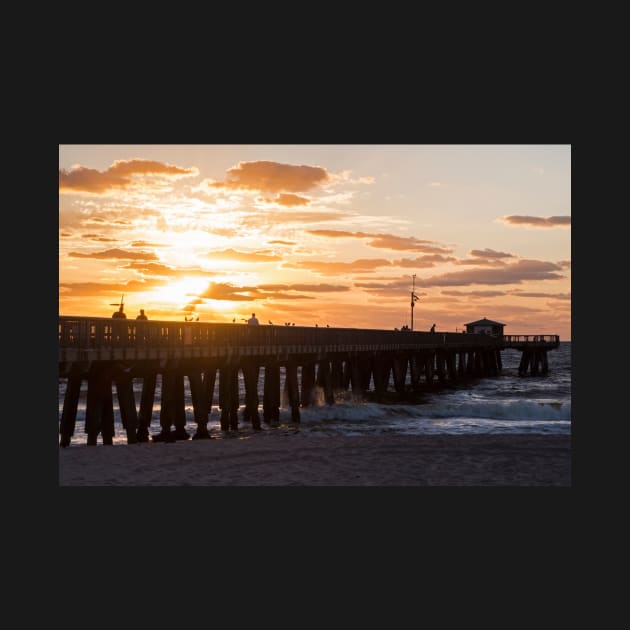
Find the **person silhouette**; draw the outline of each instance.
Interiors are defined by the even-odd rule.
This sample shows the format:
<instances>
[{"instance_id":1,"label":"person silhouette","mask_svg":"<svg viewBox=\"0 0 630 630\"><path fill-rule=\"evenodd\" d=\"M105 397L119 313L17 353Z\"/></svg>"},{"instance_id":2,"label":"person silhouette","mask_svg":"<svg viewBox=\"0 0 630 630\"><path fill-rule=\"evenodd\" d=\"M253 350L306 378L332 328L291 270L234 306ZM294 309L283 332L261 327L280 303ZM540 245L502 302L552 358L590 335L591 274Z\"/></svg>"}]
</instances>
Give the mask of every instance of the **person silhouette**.
<instances>
[{"instance_id":1,"label":"person silhouette","mask_svg":"<svg viewBox=\"0 0 630 630\"><path fill-rule=\"evenodd\" d=\"M431 325L430 331L431 333L435 333L435 329L436 325L434 322L432 326Z\"/></svg>"},{"instance_id":2,"label":"person silhouette","mask_svg":"<svg viewBox=\"0 0 630 630\"><path fill-rule=\"evenodd\" d=\"M112 318L126 318L126 315L123 310L124 306L121 304L118 311L114 312L112 316Z\"/></svg>"},{"instance_id":3,"label":"person silhouette","mask_svg":"<svg viewBox=\"0 0 630 630\"><path fill-rule=\"evenodd\" d=\"M140 313L139 314L136 318L136 320L146 320L148 319L144 311L144 309L140 309Z\"/></svg>"},{"instance_id":4,"label":"person silhouette","mask_svg":"<svg viewBox=\"0 0 630 630\"><path fill-rule=\"evenodd\" d=\"M259 325L259 321L256 317L255 313L252 313L252 316L247 322L248 325Z\"/></svg>"}]
</instances>

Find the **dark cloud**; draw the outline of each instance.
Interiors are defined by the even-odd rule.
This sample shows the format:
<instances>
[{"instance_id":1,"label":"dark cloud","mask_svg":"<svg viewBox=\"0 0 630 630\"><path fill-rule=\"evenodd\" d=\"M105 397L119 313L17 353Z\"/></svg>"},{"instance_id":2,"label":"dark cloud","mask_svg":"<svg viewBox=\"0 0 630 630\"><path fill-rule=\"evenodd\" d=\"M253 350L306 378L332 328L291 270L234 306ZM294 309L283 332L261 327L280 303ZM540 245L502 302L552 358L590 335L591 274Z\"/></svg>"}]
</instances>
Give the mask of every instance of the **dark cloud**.
<instances>
[{"instance_id":1,"label":"dark cloud","mask_svg":"<svg viewBox=\"0 0 630 630\"><path fill-rule=\"evenodd\" d=\"M533 280L558 279L565 277L555 272L561 270L560 266L554 263L536 260L525 259L501 268L493 269L472 269L444 274L423 279L421 278L416 279L416 285L425 287L440 286L467 286L475 284L487 285L504 284L519 284L524 281Z\"/></svg>"},{"instance_id":2,"label":"dark cloud","mask_svg":"<svg viewBox=\"0 0 630 630\"><path fill-rule=\"evenodd\" d=\"M110 259L114 260L118 259L145 260L158 260L158 257L154 253L145 251L131 252L116 248L102 251L89 253L71 252L67 255L70 257L81 258L106 259Z\"/></svg>"},{"instance_id":3,"label":"dark cloud","mask_svg":"<svg viewBox=\"0 0 630 630\"><path fill-rule=\"evenodd\" d=\"M481 250L475 249L470 251L471 256L479 257L488 259L491 258L501 258L514 257L514 255L509 253L501 252L487 248Z\"/></svg>"},{"instance_id":4,"label":"dark cloud","mask_svg":"<svg viewBox=\"0 0 630 630\"><path fill-rule=\"evenodd\" d=\"M133 175L157 175L165 177L177 177L197 175L199 171L195 168L188 169L172 165L150 160L133 159L133 160L116 160L107 170L103 171L80 166L70 170L59 169L59 192L78 192L101 193L114 189L123 189L133 184Z\"/></svg>"},{"instance_id":5,"label":"dark cloud","mask_svg":"<svg viewBox=\"0 0 630 630\"><path fill-rule=\"evenodd\" d=\"M531 227L540 227L544 228L561 226L562 227L567 227L571 225L571 215L545 217L541 217L526 215L510 215L499 218L502 221L511 225L523 225Z\"/></svg>"},{"instance_id":6,"label":"dark cloud","mask_svg":"<svg viewBox=\"0 0 630 630\"><path fill-rule=\"evenodd\" d=\"M221 182L210 182L209 187L240 190L258 190L272 193L287 192L304 192L332 180L325 168L302 165L298 166L270 161L257 161L255 162L241 162L227 171L227 179Z\"/></svg>"}]
</instances>

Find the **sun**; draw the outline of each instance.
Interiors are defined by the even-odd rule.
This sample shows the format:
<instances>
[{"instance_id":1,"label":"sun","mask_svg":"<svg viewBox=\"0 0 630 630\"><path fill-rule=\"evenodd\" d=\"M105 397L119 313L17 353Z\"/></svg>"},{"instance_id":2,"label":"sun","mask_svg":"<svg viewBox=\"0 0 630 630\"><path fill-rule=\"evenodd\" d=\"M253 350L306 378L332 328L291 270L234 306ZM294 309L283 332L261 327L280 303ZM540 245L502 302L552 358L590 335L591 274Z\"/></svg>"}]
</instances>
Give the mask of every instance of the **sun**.
<instances>
[{"instance_id":1,"label":"sun","mask_svg":"<svg viewBox=\"0 0 630 630\"><path fill-rule=\"evenodd\" d=\"M207 279L201 278L182 278L155 289L149 294L147 294L147 299L154 303L159 304L164 308L170 308L174 310L180 310L187 304L206 289L208 283Z\"/></svg>"}]
</instances>

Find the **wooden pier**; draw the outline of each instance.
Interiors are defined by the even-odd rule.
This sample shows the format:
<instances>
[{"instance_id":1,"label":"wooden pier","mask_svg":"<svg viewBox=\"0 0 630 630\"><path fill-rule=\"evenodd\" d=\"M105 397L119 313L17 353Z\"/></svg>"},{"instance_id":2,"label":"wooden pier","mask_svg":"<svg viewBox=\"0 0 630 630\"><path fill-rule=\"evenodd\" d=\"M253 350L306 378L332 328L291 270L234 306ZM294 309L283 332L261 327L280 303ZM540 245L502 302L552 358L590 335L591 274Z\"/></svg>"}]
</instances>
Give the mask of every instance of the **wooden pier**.
<instances>
[{"instance_id":1,"label":"wooden pier","mask_svg":"<svg viewBox=\"0 0 630 630\"><path fill-rule=\"evenodd\" d=\"M113 386L115 386L122 422L129 443L148 441L158 374L161 378L160 434L152 436L155 442L188 439L184 401L185 381L188 377L196 429L193 439L210 438L207 424L214 400L215 381L219 377L218 398L221 430L237 432L239 401L238 375L241 371L245 390L243 421L260 430L258 385L262 367L264 374L262 422L273 424L279 421L281 369L292 421L300 422L300 409L311 405L316 391L322 390L326 404L334 404L336 394L349 391L360 400L370 391L378 401L385 397L391 377L396 394L403 398L408 387L415 390L453 383L466 377L497 376L502 369L501 350L511 348L523 351L519 374L542 374L548 370L547 351L559 347L558 335L522 336L427 332L285 326L256 326L194 322L154 321L59 316L58 376L68 378L60 426L60 446L68 446L74 433L82 381L87 382L85 427L88 445L96 445L99 433L104 444L112 444L114 433ZM139 410L134 397L133 379L143 379Z\"/></svg>"}]
</instances>

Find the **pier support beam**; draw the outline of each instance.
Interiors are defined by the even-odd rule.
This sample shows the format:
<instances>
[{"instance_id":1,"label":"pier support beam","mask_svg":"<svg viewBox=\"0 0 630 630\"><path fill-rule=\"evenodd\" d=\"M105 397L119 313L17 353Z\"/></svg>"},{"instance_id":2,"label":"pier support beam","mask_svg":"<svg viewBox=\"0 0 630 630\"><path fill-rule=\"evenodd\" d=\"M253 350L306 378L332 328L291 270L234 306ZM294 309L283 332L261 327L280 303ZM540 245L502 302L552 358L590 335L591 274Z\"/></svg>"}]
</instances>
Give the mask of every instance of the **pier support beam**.
<instances>
[{"instance_id":1,"label":"pier support beam","mask_svg":"<svg viewBox=\"0 0 630 630\"><path fill-rule=\"evenodd\" d=\"M317 370L317 384L323 391L326 404L333 405L335 401L332 384L332 378L330 360L323 360L319 362Z\"/></svg>"},{"instance_id":2,"label":"pier support beam","mask_svg":"<svg viewBox=\"0 0 630 630\"><path fill-rule=\"evenodd\" d=\"M144 375L141 395L140 408L138 418L137 441L145 443L149 441L149 431L152 418L155 395L157 375L157 371L152 371Z\"/></svg>"},{"instance_id":3,"label":"pier support beam","mask_svg":"<svg viewBox=\"0 0 630 630\"><path fill-rule=\"evenodd\" d=\"M313 403L315 383L315 364L311 362L302 364L301 375L302 376L301 383L301 403L302 407L307 407Z\"/></svg>"},{"instance_id":4,"label":"pier support beam","mask_svg":"<svg viewBox=\"0 0 630 630\"><path fill-rule=\"evenodd\" d=\"M137 443L137 437L138 419L136 406L133 389L133 381L130 375L125 373L116 375L115 381L122 423L127 435L127 444Z\"/></svg>"},{"instance_id":5,"label":"pier support beam","mask_svg":"<svg viewBox=\"0 0 630 630\"><path fill-rule=\"evenodd\" d=\"M220 420L221 430L226 431L231 430L238 431L238 413L239 402L238 379L238 366L229 362L220 367L219 384L219 407L221 411Z\"/></svg>"},{"instance_id":6,"label":"pier support beam","mask_svg":"<svg viewBox=\"0 0 630 630\"><path fill-rule=\"evenodd\" d=\"M298 368L297 363L293 361L289 361L286 366L285 388L287 393L288 402L291 409L291 420L296 423L300 423L300 400L298 382Z\"/></svg>"},{"instance_id":7,"label":"pier support beam","mask_svg":"<svg viewBox=\"0 0 630 630\"><path fill-rule=\"evenodd\" d=\"M111 370L108 365L98 366L95 361L88 372L88 385L85 426L88 445L96 445L98 433L102 435L103 445L109 445L113 444L114 428L114 420Z\"/></svg>"},{"instance_id":8,"label":"pier support beam","mask_svg":"<svg viewBox=\"0 0 630 630\"><path fill-rule=\"evenodd\" d=\"M355 401L362 400L365 394L365 389L363 385L363 380L362 369L359 357L355 355L351 357L349 364L350 364L350 382L352 393L352 397Z\"/></svg>"},{"instance_id":9,"label":"pier support beam","mask_svg":"<svg viewBox=\"0 0 630 630\"><path fill-rule=\"evenodd\" d=\"M60 446L65 447L69 446L75 430L78 405L82 380L82 370L80 364L74 364L71 368L67 379L67 383L60 425Z\"/></svg>"},{"instance_id":10,"label":"pier support beam","mask_svg":"<svg viewBox=\"0 0 630 630\"><path fill-rule=\"evenodd\" d=\"M427 351L424 356L425 380L427 385L432 385L433 383L434 366L435 360L434 351Z\"/></svg>"},{"instance_id":11,"label":"pier support beam","mask_svg":"<svg viewBox=\"0 0 630 630\"><path fill-rule=\"evenodd\" d=\"M242 369L245 389L245 407L243 415L244 422L251 422L254 430L261 430L261 422L258 409L259 404L258 387L259 374L260 366L255 363L248 362L242 365Z\"/></svg>"},{"instance_id":12,"label":"pier support beam","mask_svg":"<svg viewBox=\"0 0 630 630\"><path fill-rule=\"evenodd\" d=\"M263 402L263 420L266 424L279 423L280 393L280 365L276 362L270 362L265 365L264 389Z\"/></svg>"},{"instance_id":13,"label":"pier support beam","mask_svg":"<svg viewBox=\"0 0 630 630\"><path fill-rule=\"evenodd\" d=\"M404 395L406 381L408 360L407 356L397 356L393 358L392 368L393 366L393 372L394 386L396 391L400 396Z\"/></svg>"},{"instance_id":14,"label":"pier support beam","mask_svg":"<svg viewBox=\"0 0 630 630\"><path fill-rule=\"evenodd\" d=\"M413 390L417 389L419 384L423 365L419 354L413 354L409 360L410 374L411 386Z\"/></svg>"},{"instance_id":15,"label":"pier support beam","mask_svg":"<svg viewBox=\"0 0 630 630\"><path fill-rule=\"evenodd\" d=\"M201 370L195 369L189 371L188 377L193 408L194 419L197 425L197 429L192 439L210 439L210 435L207 427L209 413L209 409L206 386L204 388L203 378Z\"/></svg>"}]
</instances>

